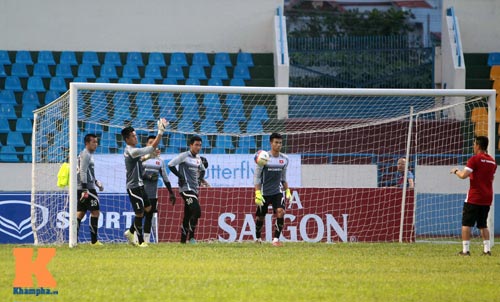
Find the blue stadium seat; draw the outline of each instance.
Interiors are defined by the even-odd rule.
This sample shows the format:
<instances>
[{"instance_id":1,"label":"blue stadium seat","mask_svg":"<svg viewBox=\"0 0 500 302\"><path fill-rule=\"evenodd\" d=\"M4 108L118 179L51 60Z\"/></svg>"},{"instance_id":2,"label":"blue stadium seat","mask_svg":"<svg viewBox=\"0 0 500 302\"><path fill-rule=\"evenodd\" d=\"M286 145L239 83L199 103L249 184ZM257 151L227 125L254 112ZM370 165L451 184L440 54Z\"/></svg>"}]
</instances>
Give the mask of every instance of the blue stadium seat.
<instances>
[{"instance_id":1,"label":"blue stadium seat","mask_svg":"<svg viewBox=\"0 0 500 302\"><path fill-rule=\"evenodd\" d=\"M96 77L95 83L110 83L110 79L106 77L98 77L97 79Z\"/></svg>"},{"instance_id":2,"label":"blue stadium seat","mask_svg":"<svg viewBox=\"0 0 500 302\"><path fill-rule=\"evenodd\" d=\"M189 70L189 78L199 79L201 80L205 80L207 79L204 67L201 65L192 65Z\"/></svg>"},{"instance_id":3,"label":"blue stadium seat","mask_svg":"<svg viewBox=\"0 0 500 302\"><path fill-rule=\"evenodd\" d=\"M148 65L156 65L162 67L166 67L166 64L163 53L155 52L153 52L149 54L148 63Z\"/></svg>"},{"instance_id":4,"label":"blue stadium seat","mask_svg":"<svg viewBox=\"0 0 500 302\"><path fill-rule=\"evenodd\" d=\"M219 135L216 137L215 148L221 148L225 149L234 150L234 145L232 141L232 137L228 135Z\"/></svg>"},{"instance_id":5,"label":"blue stadium seat","mask_svg":"<svg viewBox=\"0 0 500 302\"><path fill-rule=\"evenodd\" d=\"M32 133L33 127L32 129L32 124L31 119L27 118L18 118L16 122L16 131L22 133Z\"/></svg>"},{"instance_id":6,"label":"blue stadium seat","mask_svg":"<svg viewBox=\"0 0 500 302\"><path fill-rule=\"evenodd\" d=\"M52 77L50 80L49 86L49 90L57 91L59 92L63 92L67 91L67 87L64 78L60 77Z\"/></svg>"},{"instance_id":7,"label":"blue stadium seat","mask_svg":"<svg viewBox=\"0 0 500 302\"><path fill-rule=\"evenodd\" d=\"M3 162L19 162L19 159L16 154L18 154L13 146L2 146L0 150L0 161Z\"/></svg>"},{"instance_id":8,"label":"blue stadium seat","mask_svg":"<svg viewBox=\"0 0 500 302\"><path fill-rule=\"evenodd\" d=\"M211 78L217 78L223 80L228 80L228 76L226 68L224 65L215 65L212 67L211 74Z\"/></svg>"},{"instance_id":9,"label":"blue stadium seat","mask_svg":"<svg viewBox=\"0 0 500 302\"><path fill-rule=\"evenodd\" d=\"M259 133L263 132L263 128L262 123L258 120L250 120L247 125L246 130L247 133Z\"/></svg>"},{"instance_id":10,"label":"blue stadium seat","mask_svg":"<svg viewBox=\"0 0 500 302\"><path fill-rule=\"evenodd\" d=\"M3 64L0 64L0 78L5 78L7 75L7 73L5 69Z\"/></svg>"},{"instance_id":11,"label":"blue stadium seat","mask_svg":"<svg viewBox=\"0 0 500 302\"><path fill-rule=\"evenodd\" d=\"M228 117L229 115L233 121L246 121L246 117L245 116L243 107L233 106L234 107L229 107Z\"/></svg>"},{"instance_id":12,"label":"blue stadium seat","mask_svg":"<svg viewBox=\"0 0 500 302\"><path fill-rule=\"evenodd\" d=\"M263 122L267 121L269 118L267 111L267 108L263 105L257 105L253 107L252 112L251 110L250 120L257 120Z\"/></svg>"},{"instance_id":13,"label":"blue stadium seat","mask_svg":"<svg viewBox=\"0 0 500 302\"><path fill-rule=\"evenodd\" d=\"M127 60L126 64L132 64L138 66L144 66L143 60L142 58L142 54L138 52L129 52L127 55Z\"/></svg>"},{"instance_id":14,"label":"blue stadium seat","mask_svg":"<svg viewBox=\"0 0 500 302\"><path fill-rule=\"evenodd\" d=\"M130 110L130 104L129 93L127 92L116 92L113 97L114 111L114 115L112 119L112 121L117 122L119 122L123 124L123 121L128 120L132 120Z\"/></svg>"},{"instance_id":15,"label":"blue stadium seat","mask_svg":"<svg viewBox=\"0 0 500 302\"><path fill-rule=\"evenodd\" d=\"M22 133L16 131L12 131L7 134L7 144L8 146L17 147L25 147L26 145L23 138Z\"/></svg>"},{"instance_id":16,"label":"blue stadium seat","mask_svg":"<svg viewBox=\"0 0 500 302\"><path fill-rule=\"evenodd\" d=\"M174 97L172 93L159 93L158 99L159 111L159 117L165 118L169 121L175 121L177 120L176 113L176 108L175 101Z\"/></svg>"},{"instance_id":17,"label":"blue stadium seat","mask_svg":"<svg viewBox=\"0 0 500 302\"><path fill-rule=\"evenodd\" d=\"M182 93L181 96L181 106L184 107L194 106L198 107L198 103L197 101L196 94L194 93Z\"/></svg>"},{"instance_id":18,"label":"blue stadium seat","mask_svg":"<svg viewBox=\"0 0 500 302\"><path fill-rule=\"evenodd\" d=\"M18 92L23 91L19 77L15 76L7 76L5 80L5 84L4 89L9 90L13 90L11 91Z\"/></svg>"},{"instance_id":19,"label":"blue stadium seat","mask_svg":"<svg viewBox=\"0 0 500 302\"><path fill-rule=\"evenodd\" d=\"M87 133L91 133L97 135L102 135L103 131L104 133L103 127L102 125L93 123L87 123L86 125L85 132Z\"/></svg>"},{"instance_id":20,"label":"blue stadium seat","mask_svg":"<svg viewBox=\"0 0 500 302\"><path fill-rule=\"evenodd\" d=\"M210 119L206 119L202 121L200 127L200 132L207 133L217 133L217 127L214 121Z\"/></svg>"},{"instance_id":21,"label":"blue stadium seat","mask_svg":"<svg viewBox=\"0 0 500 302\"><path fill-rule=\"evenodd\" d=\"M221 65L229 67L232 66L232 65L229 54L225 52L220 52L215 54L214 65Z\"/></svg>"},{"instance_id":22,"label":"blue stadium seat","mask_svg":"<svg viewBox=\"0 0 500 302\"><path fill-rule=\"evenodd\" d=\"M37 92L32 90L25 90L23 93L22 99L22 103L25 104L29 104L40 105L39 97Z\"/></svg>"},{"instance_id":23,"label":"blue stadium seat","mask_svg":"<svg viewBox=\"0 0 500 302\"><path fill-rule=\"evenodd\" d=\"M46 91L42 78L37 76L33 76L33 77L28 78L27 87L28 90L39 92L44 92Z\"/></svg>"},{"instance_id":24,"label":"blue stadium seat","mask_svg":"<svg viewBox=\"0 0 500 302\"><path fill-rule=\"evenodd\" d=\"M82 64L85 64L93 66L98 66L100 65L100 61L99 60L96 52L92 51L85 51L84 53L83 51Z\"/></svg>"},{"instance_id":25,"label":"blue stadium seat","mask_svg":"<svg viewBox=\"0 0 500 302\"><path fill-rule=\"evenodd\" d=\"M32 162L32 146L27 146L24 148L23 157L23 161L26 162Z\"/></svg>"},{"instance_id":26,"label":"blue stadium seat","mask_svg":"<svg viewBox=\"0 0 500 302\"><path fill-rule=\"evenodd\" d=\"M228 94L226 97L225 103L228 107L233 108L239 108L243 109L243 101L240 94Z\"/></svg>"},{"instance_id":27,"label":"blue stadium seat","mask_svg":"<svg viewBox=\"0 0 500 302\"><path fill-rule=\"evenodd\" d=\"M200 85L200 81L198 79L188 78L185 83L185 85L199 86Z\"/></svg>"},{"instance_id":28,"label":"blue stadium seat","mask_svg":"<svg viewBox=\"0 0 500 302\"><path fill-rule=\"evenodd\" d=\"M37 109L37 105L33 104L23 104L21 113L21 117L24 118L28 118L32 119L34 114L33 115L33 111Z\"/></svg>"},{"instance_id":29,"label":"blue stadium seat","mask_svg":"<svg viewBox=\"0 0 500 302\"><path fill-rule=\"evenodd\" d=\"M193 121L189 116L184 115L178 122L177 126L177 130L182 132L186 132L191 133L189 132L194 132L194 128Z\"/></svg>"},{"instance_id":30,"label":"blue stadium seat","mask_svg":"<svg viewBox=\"0 0 500 302\"><path fill-rule=\"evenodd\" d=\"M49 69L47 64L45 63L36 63L34 66L33 72L33 76L38 76L42 78L48 78L52 77L52 76Z\"/></svg>"},{"instance_id":31,"label":"blue stadium seat","mask_svg":"<svg viewBox=\"0 0 500 302\"><path fill-rule=\"evenodd\" d=\"M239 78L232 78L230 82L230 86L246 86L246 85L243 79Z\"/></svg>"},{"instance_id":32,"label":"blue stadium seat","mask_svg":"<svg viewBox=\"0 0 500 302\"><path fill-rule=\"evenodd\" d=\"M221 112L221 104L219 99L218 94L205 94L203 101L203 104L206 110L206 119L210 119L214 121L222 121L223 119Z\"/></svg>"},{"instance_id":33,"label":"blue stadium seat","mask_svg":"<svg viewBox=\"0 0 500 302\"><path fill-rule=\"evenodd\" d=\"M5 134L10 133L8 132L12 132L11 131L8 119L4 118L0 118L0 133Z\"/></svg>"},{"instance_id":34,"label":"blue stadium seat","mask_svg":"<svg viewBox=\"0 0 500 302\"><path fill-rule=\"evenodd\" d=\"M147 65L145 69L145 77L153 79L159 79L157 80L163 79L163 78L160 66L158 65Z\"/></svg>"},{"instance_id":35,"label":"blue stadium seat","mask_svg":"<svg viewBox=\"0 0 500 302\"><path fill-rule=\"evenodd\" d=\"M77 77L73 78L72 82L85 83L90 81L87 78L83 77Z\"/></svg>"},{"instance_id":36,"label":"blue stadium seat","mask_svg":"<svg viewBox=\"0 0 500 302\"><path fill-rule=\"evenodd\" d=\"M115 64L110 63L106 63L102 65L100 71L100 77L104 77L110 79L118 79L118 77L116 69Z\"/></svg>"},{"instance_id":37,"label":"blue stadium seat","mask_svg":"<svg viewBox=\"0 0 500 302\"><path fill-rule=\"evenodd\" d=\"M241 136L240 138L239 136L238 147L243 148L252 149L256 149L256 144L255 137L253 136Z\"/></svg>"},{"instance_id":38,"label":"blue stadium seat","mask_svg":"<svg viewBox=\"0 0 500 302\"><path fill-rule=\"evenodd\" d=\"M101 134L100 143L101 145L106 146L109 148L118 148L117 140L115 134L113 133L108 132L104 132Z\"/></svg>"},{"instance_id":39,"label":"blue stadium seat","mask_svg":"<svg viewBox=\"0 0 500 302\"><path fill-rule=\"evenodd\" d=\"M180 151L179 147L170 146L166 147L164 153L169 154L173 154L178 155L176 154L180 153Z\"/></svg>"},{"instance_id":40,"label":"blue stadium seat","mask_svg":"<svg viewBox=\"0 0 500 302\"><path fill-rule=\"evenodd\" d=\"M59 64L68 64L72 66L78 65L78 62L77 62L75 53L72 51L65 51L61 52Z\"/></svg>"},{"instance_id":41,"label":"blue stadium seat","mask_svg":"<svg viewBox=\"0 0 500 302\"><path fill-rule=\"evenodd\" d=\"M171 54L170 61L170 65L176 65L184 67L184 66L188 66L188 65L185 53L179 52L175 52Z\"/></svg>"},{"instance_id":42,"label":"blue stadium seat","mask_svg":"<svg viewBox=\"0 0 500 302\"><path fill-rule=\"evenodd\" d=\"M181 148L185 148L187 145L187 143L185 134L176 132L172 132L169 134L168 145L170 147Z\"/></svg>"},{"instance_id":43,"label":"blue stadium seat","mask_svg":"<svg viewBox=\"0 0 500 302\"><path fill-rule=\"evenodd\" d=\"M31 65L33 65L33 61L31 55L32 54L28 51L21 50L23 51L17 51L16 54L15 62L17 63L21 63Z\"/></svg>"},{"instance_id":44,"label":"blue stadium seat","mask_svg":"<svg viewBox=\"0 0 500 302\"><path fill-rule=\"evenodd\" d=\"M39 63L49 65L56 65L53 55L52 51L48 51L44 50L46 51L40 51L38 54L37 63Z\"/></svg>"},{"instance_id":45,"label":"blue stadium seat","mask_svg":"<svg viewBox=\"0 0 500 302\"><path fill-rule=\"evenodd\" d=\"M185 79L182 66L175 65L171 65L168 67L167 74L167 78L173 78L179 80L183 80Z\"/></svg>"},{"instance_id":46,"label":"blue stadium seat","mask_svg":"<svg viewBox=\"0 0 500 302\"><path fill-rule=\"evenodd\" d=\"M226 149L221 147L215 147L213 148L212 148L210 153L213 154L226 154Z\"/></svg>"},{"instance_id":47,"label":"blue stadium seat","mask_svg":"<svg viewBox=\"0 0 500 302\"><path fill-rule=\"evenodd\" d=\"M151 93L147 92L137 92L135 100L135 104L137 105L138 109L137 115L141 117L143 119L148 119L152 120L154 119L152 107L152 102Z\"/></svg>"},{"instance_id":48,"label":"blue stadium seat","mask_svg":"<svg viewBox=\"0 0 500 302\"><path fill-rule=\"evenodd\" d=\"M228 133L241 133L241 128L240 130L239 122L231 117L232 118L228 118L224 123L223 132Z\"/></svg>"},{"instance_id":49,"label":"blue stadium seat","mask_svg":"<svg viewBox=\"0 0 500 302\"><path fill-rule=\"evenodd\" d=\"M29 77L29 74L26 67L26 64L22 63L13 63L11 67L11 75L21 77L19 78Z\"/></svg>"},{"instance_id":50,"label":"blue stadium seat","mask_svg":"<svg viewBox=\"0 0 500 302\"><path fill-rule=\"evenodd\" d=\"M163 80L163 84L170 85L177 85L177 79L173 78L166 78Z\"/></svg>"},{"instance_id":51,"label":"blue stadium seat","mask_svg":"<svg viewBox=\"0 0 500 302\"><path fill-rule=\"evenodd\" d=\"M73 78L74 76L71 65L67 64L59 64L56 66L55 75L56 76L64 78Z\"/></svg>"},{"instance_id":52,"label":"blue stadium seat","mask_svg":"<svg viewBox=\"0 0 500 302\"><path fill-rule=\"evenodd\" d=\"M8 65L12 64L12 63L9 56L8 52L5 50L0 50L0 65Z\"/></svg>"},{"instance_id":53,"label":"blue stadium seat","mask_svg":"<svg viewBox=\"0 0 500 302\"><path fill-rule=\"evenodd\" d=\"M500 52L495 52L493 53L489 53L488 60L488 65L491 66L500 65Z\"/></svg>"},{"instance_id":54,"label":"blue stadium seat","mask_svg":"<svg viewBox=\"0 0 500 302\"><path fill-rule=\"evenodd\" d=\"M118 83L127 84L132 84L133 82L134 81L130 78L126 77L123 77L119 79L118 82Z\"/></svg>"},{"instance_id":55,"label":"blue stadium seat","mask_svg":"<svg viewBox=\"0 0 500 302\"><path fill-rule=\"evenodd\" d=\"M269 150L271 149L270 144L270 135L266 134L267 135L262 135L261 140L260 149L265 150Z\"/></svg>"},{"instance_id":56,"label":"blue stadium seat","mask_svg":"<svg viewBox=\"0 0 500 302\"><path fill-rule=\"evenodd\" d=\"M192 59L192 65L199 65L205 67L211 66L210 65L207 54L203 52L196 52L198 53L194 53Z\"/></svg>"},{"instance_id":57,"label":"blue stadium seat","mask_svg":"<svg viewBox=\"0 0 500 302\"><path fill-rule=\"evenodd\" d=\"M212 78L208 80L208 85L211 86L223 86L222 80L220 79L214 78Z\"/></svg>"},{"instance_id":58,"label":"blue stadium seat","mask_svg":"<svg viewBox=\"0 0 500 302\"><path fill-rule=\"evenodd\" d=\"M247 66L243 65L236 65L233 71L233 78L246 80L250 80L251 78L249 70Z\"/></svg>"},{"instance_id":59,"label":"blue stadium seat","mask_svg":"<svg viewBox=\"0 0 500 302\"><path fill-rule=\"evenodd\" d=\"M92 79L95 79L96 77L93 65L91 64L85 63L83 63L79 65L77 75L80 77L84 77Z\"/></svg>"},{"instance_id":60,"label":"blue stadium seat","mask_svg":"<svg viewBox=\"0 0 500 302\"><path fill-rule=\"evenodd\" d=\"M133 64L128 64L124 65L122 73L122 77L133 79L139 79L141 78L137 65Z\"/></svg>"},{"instance_id":61,"label":"blue stadium seat","mask_svg":"<svg viewBox=\"0 0 500 302\"><path fill-rule=\"evenodd\" d=\"M0 104L11 104L15 105L17 104L14 92L10 90L0 90Z\"/></svg>"},{"instance_id":62,"label":"blue stadium seat","mask_svg":"<svg viewBox=\"0 0 500 302\"><path fill-rule=\"evenodd\" d=\"M252 54L250 53L243 52L239 52L237 56L237 60L236 64L239 65L244 65L249 67L253 67L254 66Z\"/></svg>"},{"instance_id":63,"label":"blue stadium seat","mask_svg":"<svg viewBox=\"0 0 500 302\"><path fill-rule=\"evenodd\" d=\"M140 81L141 84L156 84L155 79L146 77L144 79L143 77Z\"/></svg>"},{"instance_id":64,"label":"blue stadium seat","mask_svg":"<svg viewBox=\"0 0 500 302\"><path fill-rule=\"evenodd\" d=\"M53 101L57 99L61 95L59 91L50 90L46 92L44 100L44 104L48 104Z\"/></svg>"},{"instance_id":65,"label":"blue stadium seat","mask_svg":"<svg viewBox=\"0 0 500 302\"><path fill-rule=\"evenodd\" d=\"M115 66L122 66L120 55L118 52L106 52L105 55L104 60L104 64L107 64Z\"/></svg>"},{"instance_id":66,"label":"blue stadium seat","mask_svg":"<svg viewBox=\"0 0 500 302\"><path fill-rule=\"evenodd\" d=\"M252 153L248 147L243 147L238 146L235 150L235 154L250 154Z\"/></svg>"}]
</instances>

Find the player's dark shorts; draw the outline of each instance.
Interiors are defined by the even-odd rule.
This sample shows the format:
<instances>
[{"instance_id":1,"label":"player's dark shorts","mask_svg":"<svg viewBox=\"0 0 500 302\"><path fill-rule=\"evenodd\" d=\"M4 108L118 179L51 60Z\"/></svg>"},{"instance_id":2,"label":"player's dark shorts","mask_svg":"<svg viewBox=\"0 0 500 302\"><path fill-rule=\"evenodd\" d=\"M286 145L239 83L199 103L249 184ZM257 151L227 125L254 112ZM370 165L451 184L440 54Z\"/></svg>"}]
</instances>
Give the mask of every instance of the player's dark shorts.
<instances>
[{"instance_id":1,"label":"player's dark shorts","mask_svg":"<svg viewBox=\"0 0 500 302\"><path fill-rule=\"evenodd\" d=\"M151 198L149 199L151 206L151 211L152 213L156 213L158 212L157 207L158 202L158 198Z\"/></svg>"},{"instance_id":2,"label":"player's dark shorts","mask_svg":"<svg viewBox=\"0 0 500 302\"><path fill-rule=\"evenodd\" d=\"M135 213L136 212L144 212L144 208L150 206L151 206L151 204L143 186L139 187L138 187L131 189L127 189L132 207Z\"/></svg>"},{"instance_id":3,"label":"player's dark shorts","mask_svg":"<svg viewBox=\"0 0 500 302\"><path fill-rule=\"evenodd\" d=\"M196 218L200 218L201 216L201 207L199 203L198 196L195 192L191 191L185 191L180 193L185 202L185 217L189 217L192 216Z\"/></svg>"},{"instance_id":4,"label":"player's dark shorts","mask_svg":"<svg viewBox=\"0 0 500 302\"><path fill-rule=\"evenodd\" d=\"M490 208L490 206L472 204L468 203L464 203L462 215L462 226L466 226L473 227L477 223L476 227L480 229L487 228L487 221L488 215Z\"/></svg>"},{"instance_id":5,"label":"player's dark shorts","mask_svg":"<svg viewBox=\"0 0 500 302\"><path fill-rule=\"evenodd\" d=\"M98 195L95 189L92 189L88 190L88 198L84 199L80 199L83 192L83 190L78 190L77 193L78 198L79 198L77 206L77 211L79 212L94 211L101 209L99 207L99 200Z\"/></svg>"},{"instance_id":6,"label":"player's dark shorts","mask_svg":"<svg viewBox=\"0 0 500 302\"><path fill-rule=\"evenodd\" d=\"M278 194L267 196L263 196L265 201L263 206L257 206L256 216L264 216L267 214L268 206L272 204L273 212L276 213L277 209L280 208L285 208L285 200L282 193L278 193Z\"/></svg>"}]
</instances>

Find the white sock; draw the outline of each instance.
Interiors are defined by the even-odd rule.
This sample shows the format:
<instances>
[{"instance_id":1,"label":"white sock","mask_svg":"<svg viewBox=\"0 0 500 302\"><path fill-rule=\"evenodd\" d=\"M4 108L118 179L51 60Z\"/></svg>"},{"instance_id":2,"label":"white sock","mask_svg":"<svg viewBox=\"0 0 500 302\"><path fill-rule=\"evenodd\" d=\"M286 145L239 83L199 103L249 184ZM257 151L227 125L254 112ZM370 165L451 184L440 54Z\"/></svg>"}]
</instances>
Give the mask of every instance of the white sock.
<instances>
[{"instance_id":1,"label":"white sock","mask_svg":"<svg viewBox=\"0 0 500 302\"><path fill-rule=\"evenodd\" d=\"M469 252L469 248L470 242L469 240L465 240L462 242L463 246L463 253L465 253Z\"/></svg>"},{"instance_id":2,"label":"white sock","mask_svg":"<svg viewBox=\"0 0 500 302\"><path fill-rule=\"evenodd\" d=\"M484 240L483 243L484 251L485 253L490 252L490 240Z\"/></svg>"},{"instance_id":3,"label":"white sock","mask_svg":"<svg viewBox=\"0 0 500 302\"><path fill-rule=\"evenodd\" d=\"M144 242L149 243L150 243L150 233L144 233L143 238L144 236Z\"/></svg>"},{"instance_id":4,"label":"white sock","mask_svg":"<svg viewBox=\"0 0 500 302\"><path fill-rule=\"evenodd\" d=\"M273 238L273 243L278 242L279 242L279 239L277 238Z\"/></svg>"}]
</instances>

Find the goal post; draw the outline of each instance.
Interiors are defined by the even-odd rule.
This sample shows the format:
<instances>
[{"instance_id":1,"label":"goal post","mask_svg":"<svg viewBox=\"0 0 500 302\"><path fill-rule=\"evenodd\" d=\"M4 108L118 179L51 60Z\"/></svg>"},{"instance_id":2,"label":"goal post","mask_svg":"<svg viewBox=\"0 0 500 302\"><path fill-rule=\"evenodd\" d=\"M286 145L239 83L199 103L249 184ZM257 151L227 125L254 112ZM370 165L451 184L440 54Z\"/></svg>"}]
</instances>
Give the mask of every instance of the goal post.
<instances>
[{"instance_id":1,"label":"goal post","mask_svg":"<svg viewBox=\"0 0 500 302\"><path fill-rule=\"evenodd\" d=\"M282 151L290 157L288 176L294 197L287 203L283 240L316 242L353 241L376 242L459 241L460 215L469 181L457 180L448 173L453 166L463 167L472 153L471 145L475 134L486 134L490 140L488 152L494 157L496 148L495 115L495 90L369 89L340 89L123 84L71 83L69 92L35 112L33 151L32 225L36 244L68 242L70 247L89 241L88 219L84 218L77 238L76 207L77 203L76 182L77 158L83 147L83 135L94 132L99 138L99 146L95 153L96 177L104 183L105 191L99 193L101 204L101 216L99 220L99 238L105 242L125 242L123 235L133 216L125 189L123 154L124 143L119 132L125 126L134 126L142 146L149 134L155 134L155 120L164 116L171 122L160 144L161 157L166 163L180 152L187 150L187 138L196 134L203 138L202 156L208 159L207 180L212 187L199 190L202 215L197 231L197 240L227 242L253 240L255 206L253 202L253 154L260 149L269 150L269 134L279 131L284 137ZM183 202L177 192L177 205L171 206L164 188L159 188L158 233L153 235L161 242L178 242ZM70 165L70 184L65 190L55 187L55 180L60 164L68 160ZM413 176L415 189L406 188L408 182L397 183L399 174L405 179ZM264 227L265 236L271 236L273 220L269 214ZM404 171L397 173L396 164L399 158L406 158ZM287 106L288 117L278 119L279 106ZM488 223L494 240L493 205ZM177 178L169 173L172 185L177 191ZM284 95L288 102L277 102Z\"/></svg>"}]
</instances>

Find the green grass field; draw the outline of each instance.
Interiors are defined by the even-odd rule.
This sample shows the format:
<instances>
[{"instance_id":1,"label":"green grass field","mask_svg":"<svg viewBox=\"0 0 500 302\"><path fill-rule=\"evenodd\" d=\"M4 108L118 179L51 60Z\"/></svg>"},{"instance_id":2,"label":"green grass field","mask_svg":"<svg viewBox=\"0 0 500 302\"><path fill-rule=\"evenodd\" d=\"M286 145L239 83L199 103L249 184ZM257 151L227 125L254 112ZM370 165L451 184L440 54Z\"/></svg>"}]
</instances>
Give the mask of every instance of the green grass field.
<instances>
[{"instance_id":1,"label":"green grass field","mask_svg":"<svg viewBox=\"0 0 500 302\"><path fill-rule=\"evenodd\" d=\"M201 243L196 245L160 244L143 249L123 244L109 244L98 248L83 244L73 249L63 246L57 248L57 252L48 267L57 282L58 296L31 296L13 295L12 283L15 275L15 264L12 252L14 245L0 245L0 301L455 301L500 301L500 258L493 248L493 257L479 256L483 248L475 243L471 248L472 257L462 257L455 255L462 246L457 244L401 244L393 243L371 244L356 243L336 244L287 243L280 249L269 244L239 243Z\"/></svg>"}]
</instances>

